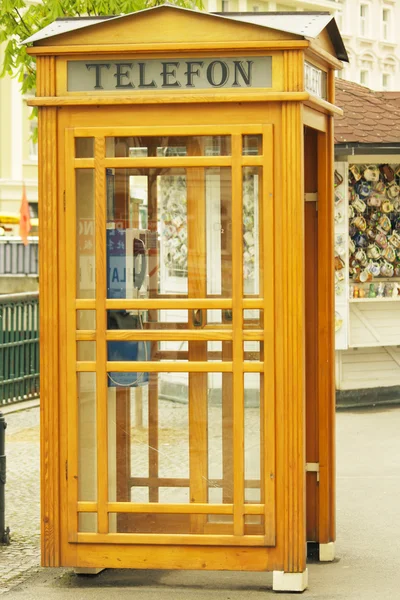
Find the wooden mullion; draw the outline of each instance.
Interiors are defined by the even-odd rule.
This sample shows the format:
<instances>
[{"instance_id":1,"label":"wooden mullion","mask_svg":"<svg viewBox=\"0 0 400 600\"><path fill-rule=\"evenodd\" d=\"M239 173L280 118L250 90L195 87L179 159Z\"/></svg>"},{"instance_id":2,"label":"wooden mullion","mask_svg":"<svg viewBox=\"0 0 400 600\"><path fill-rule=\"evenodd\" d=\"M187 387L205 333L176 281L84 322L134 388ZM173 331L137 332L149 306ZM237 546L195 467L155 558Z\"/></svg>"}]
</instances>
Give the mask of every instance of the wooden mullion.
<instances>
[{"instance_id":1,"label":"wooden mullion","mask_svg":"<svg viewBox=\"0 0 400 600\"><path fill-rule=\"evenodd\" d=\"M242 135L232 135L233 170L232 175L232 289L233 315L233 420L233 437L234 441L233 454L234 482L234 536L244 536L244 387L243 364L243 232L242 228L243 216L243 203L242 192L243 188L242 165Z\"/></svg>"},{"instance_id":2,"label":"wooden mullion","mask_svg":"<svg viewBox=\"0 0 400 600\"><path fill-rule=\"evenodd\" d=\"M207 341L189 341L189 362L186 367L189 372L189 446L190 502L208 502L208 415L207 382L209 367L207 360ZM206 231L206 216L205 173L203 168L187 170L187 215L188 237L188 298L205 298L207 294ZM206 520L204 516L194 515L190 519L192 533L202 533ZM192 369L197 362L198 366L204 360L202 372L193 372ZM202 333L193 325L193 319L189 317L189 325L196 333Z\"/></svg>"},{"instance_id":3,"label":"wooden mullion","mask_svg":"<svg viewBox=\"0 0 400 600\"><path fill-rule=\"evenodd\" d=\"M105 152L105 137L95 138L95 231L96 295L97 321L96 375L96 408L97 460L97 489L98 511L98 533L108 533L108 515L106 507L108 499L108 437L107 416L108 412L107 401L107 345L105 337L107 326L106 309L105 304L107 295L106 254L106 182L104 162Z\"/></svg>"},{"instance_id":4,"label":"wooden mullion","mask_svg":"<svg viewBox=\"0 0 400 600\"><path fill-rule=\"evenodd\" d=\"M263 127L264 168L262 182L262 232L264 241L263 252L260 258L263 265L263 284L260 292L264 298L264 306L263 321L264 325L263 358L265 366L262 395L262 405L263 409L260 415L263 434L263 443L261 452L263 457L261 477L264 482L264 492L265 498L260 499L265 502L265 535L269 545L275 544L276 529L275 488L276 475L275 456L275 319L274 295L271 288L271 281L275 281L274 263L274 251L275 241L270 226L274 219L274 198L273 179L267 175L274 172L273 155L273 129L271 124Z\"/></svg>"},{"instance_id":5,"label":"wooden mullion","mask_svg":"<svg viewBox=\"0 0 400 600\"><path fill-rule=\"evenodd\" d=\"M241 547L260 546L265 546L265 537L262 535L244 535L240 536L232 535L175 534L133 533L100 534L89 533L79 533L76 540L80 543L95 544L125 544L134 545L138 544L145 545L149 544L154 545L167 545L178 546L182 545L211 546L237 546Z\"/></svg>"},{"instance_id":6,"label":"wooden mullion","mask_svg":"<svg viewBox=\"0 0 400 600\"><path fill-rule=\"evenodd\" d=\"M79 435L78 400L79 402L76 366L77 356L77 349L74 335L76 328L76 312L74 307L77 290L76 282L77 276L77 261L76 208L76 176L72 164L75 151L73 130L69 129L65 131L65 152L67 173L66 178L66 238L73 254L72 259L68 263L66 287L67 291L66 304L66 331L67 335L66 344L67 371L66 382L69 400L67 409L68 421L67 432L68 498L68 531L76 535L78 531L78 516L76 508L78 501L78 475Z\"/></svg>"}]
</instances>

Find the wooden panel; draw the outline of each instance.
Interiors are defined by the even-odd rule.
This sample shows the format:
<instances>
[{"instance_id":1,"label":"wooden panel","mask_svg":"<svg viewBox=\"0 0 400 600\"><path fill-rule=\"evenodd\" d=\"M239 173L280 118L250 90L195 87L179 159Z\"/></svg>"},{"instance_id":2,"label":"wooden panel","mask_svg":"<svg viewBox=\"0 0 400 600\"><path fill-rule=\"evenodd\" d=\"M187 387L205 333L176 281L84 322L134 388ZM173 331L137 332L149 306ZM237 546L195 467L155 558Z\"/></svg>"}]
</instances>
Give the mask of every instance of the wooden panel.
<instances>
[{"instance_id":1,"label":"wooden panel","mask_svg":"<svg viewBox=\"0 0 400 600\"><path fill-rule=\"evenodd\" d=\"M334 267L332 257L334 223L333 218L334 210L333 206L334 190L333 182L334 162L333 131L333 117L328 117L328 134L318 133L318 192L319 196L318 215L318 253L319 257L318 270L318 383L319 409L319 459L320 467L319 500L320 513L319 522L319 543L327 543L335 540L335 398L334 375Z\"/></svg>"},{"instance_id":2,"label":"wooden panel","mask_svg":"<svg viewBox=\"0 0 400 600\"><path fill-rule=\"evenodd\" d=\"M146 545L150 543L159 545L170 546L178 545L213 546L221 546L221 545L238 547L265 546L265 536L255 535L248 535L236 536L231 535L187 534L182 533L174 534L147 533L129 534L100 534L78 533L77 540L80 543L110 544L134 545ZM204 517L196 517L200 519ZM160 519L161 523L164 520Z\"/></svg>"},{"instance_id":3,"label":"wooden panel","mask_svg":"<svg viewBox=\"0 0 400 600\"><path fill-rule=\"evenodd\" d=\"M83 567L95 567L100 564L106 568L164 569L197 570L226 570L249 571L270 571L281 567L279 556L275 549L251 548L236 548L230 553L226 547L205 547L197 548L193 546L172 547L165 551L165 547L152 545L109 545L82 544L69 548L69 553L66 557L65 566L75 567L77 563Z\"/></svg>"},{"instance_id":4,"label":"wooden panel","mask_svg":"<svg viewBox=\"0 0 400 600\"><path fill-rule=\"evenodd\" d=\"M284 90L291 92L301 92L304 88L304 75L303 52L295 50L284 53Z\"/></svg>"},{"instance_id":5,"label":"wooden panel","mask_svg":"<svg viewBox=\"0 0 400 600\"><path fill-rule=\"evenodd\" d=\"M375 299L370 301L358 302L350 303L349 336L349 343L350 347L394 346L398 345L400 333L400 302L396 300L389 300L385 299L381 301Z\"/></svg>"},{"instance_id":6,"label":"wooden panel","mask_svg":"<svg viewBox=\"0 0 400 600\"><path fill-rule=\"evenodd\" d=\"M39 283L40 304L39 308L40 330L40 373L41 423L41 526L42 562L43 566L59 566L60 556L59 544L60 540L59 522L60 516L60 499L58 487L60 468L58 421L59 417L59 377L58 368L59 344L58 269L58 235L57 176L56 129L57 117L55 109L46 109L41 111L39 122L39 150L43 159L39 173L39 215L41 246L39 258L39 268L41 275ZM46 63L53 63L53 59L41 59Z\"/></svg>"},{"instance_id":7,"label":"wooden panel","mask_svg":"<svg viewBox=\"0 0 400 600\"><path fill-rule=\"evenodd\" d=\"M337 389L344 390L350 390L381 387L384 382L384 386L396 386L400 385L400 349L397 347L377 347L369 348L364 348L352 349L337 352L337 356L340 363L340 376L337 380L336 385Z\"/></svg>"},{"instance_id":8,"label":"wooden panel","mask_svg":"<svg viewBox=\"0 0 400 600\"><path fill-rule=\"evenodd\" d=\"M207 502L208 494L208 373L195 373L189 372L189 461L190 483L190 502ZM190 169L186 172L187 194L188 264L188 297L193 298L203 298L207 295L206 228L206 209L205 176L204 169ZM189 364L207 360L207 342L201 341L190 341L189 346ZM201 516L195 516L190 519L192 533L202 533L205 523L205 518ZM197 331L194 324L194 311L189 311L189 326ZM202 322L207 321L201 310ZM192 147L189 143L189 154Z\"/></svg>"},{"instance_id":9,"label":"wooden panel","mask_svg":"<svg viewBox=\"0 0 400 600\"><path fill-rule=\"evenodd\" d=\"M241 163L242 147L242 138L238 135L233 135L232 140L233 170L232 175L232 287L233 311L233 337L232 354L234 367L233 372L233 438L234 442L233 451L234 486L233 490L234 508L234 534L241 537L244 532L244 515L243 511L244 503L244 386L243 363L243 230L243 200L242 196L243 178Z\"/></svg>"},{"instance_id":10,"label":"wooden panel","mask_svg":"<svg viewBox=\"0 0 400 600\"><path fill-rule=\"evenodd\" d=\"M302 572L305 568L305 479L304 402L305 398L304 379L304 214L303 199L304 195L303 182L303 128L301 110L301 105L284 104L282 108L282 204L275 209L276 231L285 233L277 236L276 243L276 272L283 275L279 281L275 280L276 302L280 309L277 315L277 371L276 375L277 395L277 405L281 404L283 421L279 426L284 427L282 452L283 502L282 514L284 533L283 546L284 572Z\"/></svg>"},{"instance_id":11,"label":"wooden panel","mask_svg":"<svg viewBox=\"0 0 400 600\"><path fill-rule=\"evenodd\" d=\"M108 533L108 517L105 506L108 499L108 439L107 418L108 414L107 399L107 373L106 369L107 353L107 346L105 338L105 332L107 328L107 321L105 305L107 294L107 281L105 253L106 243L106 216L105 212L106 184L105 169L103 163L105 155L105 138L95 138L95 230L96 250L95 254L96 260L96 306L97 312L96 325L97 331L96 354L96 408L97 462L97 496L99 505L97 526L99 533Z\"/></svg>"},{"instance_id":12,"label":"wooden panel","mask_svg":"<svg viewBox=\"0 0 400 600\"><path fill-rule=\"evenodd\" d=\"M59 346L59 298L58 294L59 272L58 232L57 128L57 116L56 109L45 109L40 111L39 122L39 150L42 160L39 171L39 221L41 244L39 259L39 268L41 275L39 282L40 301L39 306L40 334L40 360L41 434L42 438L41 449L41 558L43 566L60 566L60 497L58 484L60 475L59 420L59 373L58 368ZM38 70L41 74L37 82L37 92L41 95L55 95L55 60L52 56L38 59Z\"/></svg>"},{"instance_id":13,"label":"wooden panel","mask_svg":"<svg viewBox=\"0 0 400 600\"><path fill-rule=\"evenodd\" d=\"M274 180L270 175L274 170L273 150L274 144L273 129L271 124L263 128L264 168L262 179L262 236L263 240L261 258L263 276L261 280L262 286L260 291L264 297L264 352L263 361L265 365L264 373L260 392L261 396L260 400L261 430L263 437L261 445L261 455L262 475L264 479L264 488L266 509L264 514L265 528L265 534L269 544L274 545L276 538L276 454L275 441L276 437L275 388L275 308L274 294L271 284L275 279L276 275L274 262L271 258L275 252L276 237L271 231L270 225L274 218L274 210L276 199ZM245 331L243 338L247 338Z\"/></svg>"},{"instance_id":14,"label":"wooden panel","mask_svg":"<svg viewBox=\"0 0 400 600\"><path fill-rule=\"evenodd\" d=\"M305 298L306 372L306 462L319 462L318 415L318 297L318 237L317 202L304 202L305 216ZM318 167L317 132L305 127L305 193L315 193L318 189ZM316 473L306 473L306 501L307 541L318 541L318 486Z\"/></svg>"},{"instance_id":15,"label":"wooden panel","mask_svg":"<svg viewBox=\"0 0 400 600\"><path fill-rule=\"evenodd\" d=\"M274 92L270 93L263 91L246 91L246 93L233 91L229 93L221 90L213 90L211 94L205 95L203 90L198 90L201 94L195 90L189 94L182 93L178 95L166 94L142 93L128 96L108 94L103 96L89 95L85 97L76 96L42 97L37 96L26 103L30 106L72 106L142 105L178 104L209 103L232 103L239 102L243 103L268 102L291 102L307 101L310 96L307 92ZM342 115L342 110L324 102L324 107L328 110Z\"/></svg>"}]
</instances>

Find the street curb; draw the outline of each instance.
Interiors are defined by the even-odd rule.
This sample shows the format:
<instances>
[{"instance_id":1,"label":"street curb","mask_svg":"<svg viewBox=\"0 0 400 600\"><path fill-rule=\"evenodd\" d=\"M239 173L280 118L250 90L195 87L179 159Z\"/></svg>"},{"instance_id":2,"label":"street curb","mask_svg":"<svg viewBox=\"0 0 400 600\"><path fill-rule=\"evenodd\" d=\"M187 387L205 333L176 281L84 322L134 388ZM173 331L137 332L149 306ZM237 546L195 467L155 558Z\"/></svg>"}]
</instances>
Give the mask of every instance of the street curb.
<instances>
[{"instance_id":1,"label":"street curb","mask_svg":"<svg viewBox=\"0 0 400 600\"><path fill-rule=\"evenodd\" d=\"M0 413L6 415L30 409L40 407L40 398L34 398L36 399L22 401L5 405L0 405Z\"/></svg>"}]
</instances>

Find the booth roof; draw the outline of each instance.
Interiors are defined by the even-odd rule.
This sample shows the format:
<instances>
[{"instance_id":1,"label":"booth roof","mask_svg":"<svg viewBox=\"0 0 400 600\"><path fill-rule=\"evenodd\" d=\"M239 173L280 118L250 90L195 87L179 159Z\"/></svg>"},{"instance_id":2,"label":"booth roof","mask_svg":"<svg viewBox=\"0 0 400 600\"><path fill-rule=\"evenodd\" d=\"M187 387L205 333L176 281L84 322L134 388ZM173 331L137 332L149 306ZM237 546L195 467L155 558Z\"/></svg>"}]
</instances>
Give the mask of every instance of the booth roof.
<instances>
[{"instance_id":1,"label":"booth roof","mask_svg":"<svg viewBox=\"0 0 400 600\"><path fill-rule=\"evenodd\" d=\"M343 109L343 116L335 116L335 144L346 144L350 143L367 144L377 144L400 143L400 92L394 93L375 92L364 86L338 78L336 82L336 97L335 104Z\"/></svg>"},{"instance_id":2,"label":"booth roof","mask_svg":"<svg viewBox=\"0 0 400 600\"><path fill-rule=\"evenodd\" d=\"M225 19L238 21L297 35L310 40L318 37L322 31L326 28L333 44L338 59L348 62L348 56L334 17L326 12L289 12L247 13L206 13L183 8L167 4L158 6L125 15L105 17L94 17L60 18L26 39L24 43L34 43L66 33L91 26L96 26L107 21L125 18L129 16L151 11L172 10L195 12L209 18Z\"/></svg>"}]
</instances>

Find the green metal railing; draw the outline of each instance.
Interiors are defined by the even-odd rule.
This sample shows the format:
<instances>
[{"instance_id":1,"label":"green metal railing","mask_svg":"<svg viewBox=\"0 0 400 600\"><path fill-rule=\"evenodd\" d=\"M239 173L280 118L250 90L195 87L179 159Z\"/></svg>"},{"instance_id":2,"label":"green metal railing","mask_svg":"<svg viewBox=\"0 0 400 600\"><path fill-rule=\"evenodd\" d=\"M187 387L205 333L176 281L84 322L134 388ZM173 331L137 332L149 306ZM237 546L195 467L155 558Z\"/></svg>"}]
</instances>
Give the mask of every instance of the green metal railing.
<instances>
[{"instance_id":1,"label":"green metal railing","mask_svg":"<svg viewBox=\"0 0 400 600\"><path fill-rule=\"evenodd\" d=\"M39 292L30 293L20 293L8 295L0 295L0 406L40 396L39 394Z\"/></svg>"}]
</instances>

